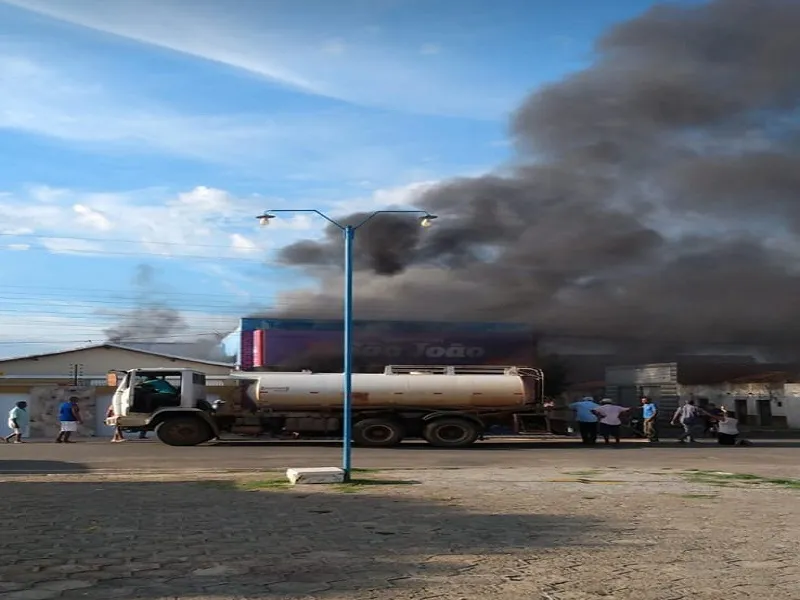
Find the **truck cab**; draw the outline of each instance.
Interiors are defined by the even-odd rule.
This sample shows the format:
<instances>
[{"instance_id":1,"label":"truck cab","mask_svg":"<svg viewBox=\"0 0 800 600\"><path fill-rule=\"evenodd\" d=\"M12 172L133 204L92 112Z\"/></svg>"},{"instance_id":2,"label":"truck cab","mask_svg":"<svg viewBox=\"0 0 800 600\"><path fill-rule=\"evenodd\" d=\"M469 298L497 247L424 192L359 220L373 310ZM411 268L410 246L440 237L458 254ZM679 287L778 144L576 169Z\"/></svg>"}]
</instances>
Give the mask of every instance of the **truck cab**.
<instances>
[{"instance_id":1,"label":"truck cab","mask_svg":"<svg viewBox=\"0 0 800 600\"><path fill-rule=\"evenodd\" d=\"M205 373L188 369L152 368L110 372L107 377L108 386L116 388L113 398L113 416L106 419L108 425L139 431L154 431L161 441L170 445L196 445L214 438L218 435L212 415L217 407L207 400Z\"/></svg>"}]
</instances>

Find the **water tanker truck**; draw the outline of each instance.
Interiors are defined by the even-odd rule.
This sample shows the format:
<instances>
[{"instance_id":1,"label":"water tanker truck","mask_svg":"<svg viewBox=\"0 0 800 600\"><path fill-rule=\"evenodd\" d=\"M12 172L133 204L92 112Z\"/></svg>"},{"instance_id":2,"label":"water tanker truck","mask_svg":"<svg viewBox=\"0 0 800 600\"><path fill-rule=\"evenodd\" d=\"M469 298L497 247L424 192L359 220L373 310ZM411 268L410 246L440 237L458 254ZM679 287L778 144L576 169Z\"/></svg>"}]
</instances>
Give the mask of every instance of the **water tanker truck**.
<instances>
[{"instance_id":1,"label":"water tanker truck","mask_svg":"<svg viewBox=\"0 0 800 600\"><path fill-rule=\"evenodd\" d=\"M233 374L212 386L203 373L189 369L136 369L109 374L109 384L117 387L113 399L113 414L106 423L130 430L153 431L163 443L174 446L193 446L230 435L272 435L289 434L305 437L333 437L342 435L343 379L342 373L274 372ZM353 374L353 441L360 446L387 447L396 445L409 438L422 438L434 447L468 447L496 426L517 433L566 433L569 417L565 410L546 405L543 396L543 372L536 368L505 366L387 366L382 374Z\"/></svg>"}]
</instances>

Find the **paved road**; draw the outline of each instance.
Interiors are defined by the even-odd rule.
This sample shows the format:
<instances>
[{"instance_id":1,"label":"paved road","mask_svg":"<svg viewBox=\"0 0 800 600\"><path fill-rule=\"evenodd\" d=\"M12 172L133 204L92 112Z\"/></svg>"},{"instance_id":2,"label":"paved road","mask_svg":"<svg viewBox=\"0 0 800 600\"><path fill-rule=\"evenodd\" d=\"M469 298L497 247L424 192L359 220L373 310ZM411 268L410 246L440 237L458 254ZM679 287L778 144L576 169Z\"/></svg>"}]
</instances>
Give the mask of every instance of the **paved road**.
<instances>
[{"instance_id":1,"label":"paved road","mask_svg":"<svg viewBox=\"0 0 800 600\"><path fill-rule=\"evenodd\" d=\"M436 449L422 443L408 443L394 449L355 449L353 463L356 468L408 468L419 469L469 467L637 467L643 463L678 468L712 468L719 460L742 470L766 464L779 468L784 466L794 472L800 462L800 440L760 440L755 447L720 447L709 441L695 446L681 446L669 440L655 446L632 440L619 448L585 448L574 442L562 440L526 442L482 442L469 449L451 450ZM0 445L0 473L54 473L100 471L157 471L166 472L283 469L290 467L336 466L340 463L341 451L337 443L283 442L232 442L201 447L185 448L167 447L155 441L129 441L120 445L97 440L65 446L46 442L15 445Z\"/></svg>"}]
</instances>

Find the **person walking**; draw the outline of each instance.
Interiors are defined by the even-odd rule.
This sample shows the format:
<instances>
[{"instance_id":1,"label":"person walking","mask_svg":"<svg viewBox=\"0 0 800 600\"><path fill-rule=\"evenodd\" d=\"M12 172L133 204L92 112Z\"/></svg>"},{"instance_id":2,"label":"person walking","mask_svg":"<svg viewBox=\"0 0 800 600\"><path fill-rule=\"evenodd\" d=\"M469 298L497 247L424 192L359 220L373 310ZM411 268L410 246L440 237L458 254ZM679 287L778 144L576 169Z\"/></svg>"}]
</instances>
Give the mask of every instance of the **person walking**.
<instances>
[{"instance_id":1,"label":"person walking","mask_svg":"<svg viewBox=\"0 0 800 600\"><path fill-rule=\"evenodd\" d=\"M121 427L115 423L114 429L114 433L111 442L117 443L118 442L124 442L125 440L124 436L123 436ZM105 416L107 420L112 418L115 416L113 402L109 406Z\"/></svg>"},{"instance_id":2,"label":"person walking","mask_svg":"<svg viewBox=\"0 0 800 600\"><path fill-rule=\"evenodd\" d=\"M702 419L707 414L695 405L695 400L690 399L687 403L679 407L675 412L671 421L672 425L680 424L683 428L683 433L678 439L678 443L685 443L687 440L691 443L697 443L696 435L699 428L702 424Z\"/></svg>"},{"instance_id":3,"label":"person walking","mask_svg":"<svg viewBox=\"0 0 800 600\"><path fill-rule=\"evenodd\" d=\"M590 397L585 397L580 400L569 405L569 408L575 412L576 417L583 444L588 445L592 445L596 443L598 428L598 418L593 411L601 407Z\"/></svg>"},{"instance_id":4,"label":"person walking","mask_svg":"<svg viewBox=\"0 0 800 600\"><path fill-rule=\"evenodd\" d=\"M633 409L624 407L614 404L610 398L603 398L601 401L601 406L593 410L593 413L600 418L598 429L599 434L603 437L606 445L610 444L610 437L615 438L615 445L619 445L621 441L620 436L620 431L622 422L619 416Z\"/></svg>"},{"instance_id":5,"label":"person walking","mask_svg":"<svg viewBox=\"0 0 800 600\"><path fill-rule=\"evenodd\" d=\"M23 443L23 437L29 424L29 415L27 409L27 402L20 401L9 411L8 422L8 427L12 430L11 434L3 438L5 443L9 443L13 440L14 443Z\"/></svg>"},{"instance_id":6,"label":"person walking","mask_svg":"<svg viewBox=\"0 0 800 600\"><path fill-rule=\"evenodd\" d=\"M73 433L77 432L78 426L82 421L77 397L71 397L66 401L61 403L59 407L59 418L61 429L55 441L57 443L74 443L70 438Z\"/></svg>"},{"instance_id":7,"label":"person walking","mask_svg":"<svg viewBox=\"0 0 800 600\"><path fill-rule=\"evenodd\" d=\"M657 405L648 397L643 397L641 400L643 425L644 433L650 443L655 443L659 442L658 429L657 423L658 411Z\"/></svg>"}]
</instances>

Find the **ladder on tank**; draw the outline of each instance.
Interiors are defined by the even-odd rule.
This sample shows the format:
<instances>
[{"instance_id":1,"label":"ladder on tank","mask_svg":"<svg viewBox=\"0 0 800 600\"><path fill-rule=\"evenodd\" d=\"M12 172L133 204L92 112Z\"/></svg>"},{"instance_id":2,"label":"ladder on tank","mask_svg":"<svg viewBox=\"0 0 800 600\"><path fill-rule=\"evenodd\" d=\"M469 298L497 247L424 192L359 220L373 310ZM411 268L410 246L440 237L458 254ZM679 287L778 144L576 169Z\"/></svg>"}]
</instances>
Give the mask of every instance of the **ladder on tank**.
<instances>
[{"instance_id":1,"label":"ladder on tank","mask_svg":"<svg viewBox=\"0 0 800 600\"><path fill-rule=\"evenodd\" d=\"M520 376L543 379L543 371L537 368L513 366L483 365L458 366L452 365L387 365L384 370L384 375L412 375L416 374L433 375L493 375Z\"/></svg>"}]
</instances>

